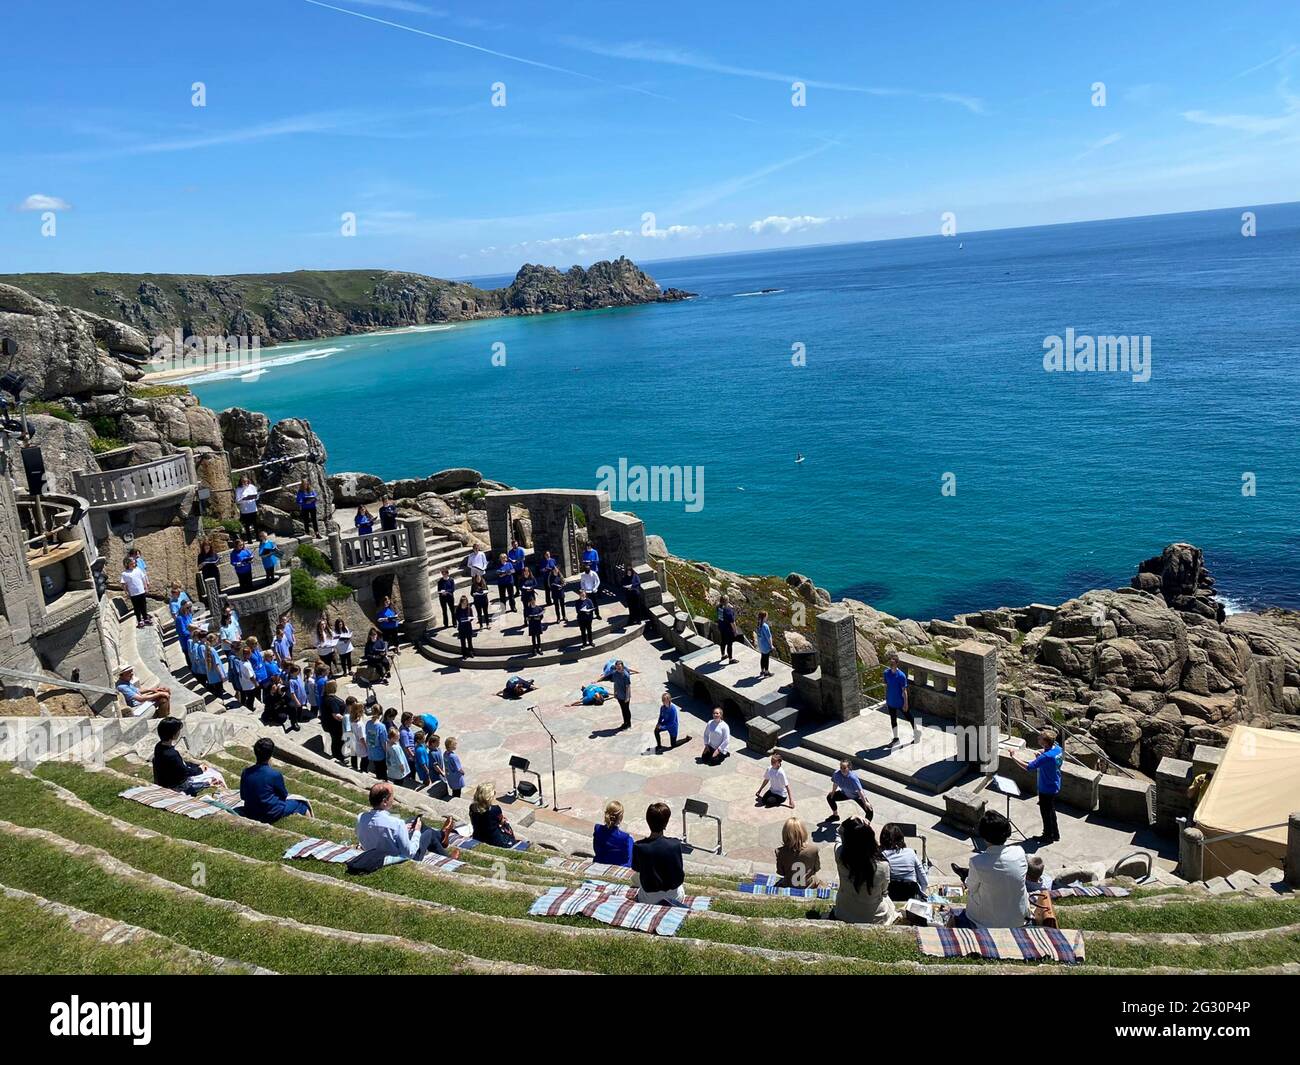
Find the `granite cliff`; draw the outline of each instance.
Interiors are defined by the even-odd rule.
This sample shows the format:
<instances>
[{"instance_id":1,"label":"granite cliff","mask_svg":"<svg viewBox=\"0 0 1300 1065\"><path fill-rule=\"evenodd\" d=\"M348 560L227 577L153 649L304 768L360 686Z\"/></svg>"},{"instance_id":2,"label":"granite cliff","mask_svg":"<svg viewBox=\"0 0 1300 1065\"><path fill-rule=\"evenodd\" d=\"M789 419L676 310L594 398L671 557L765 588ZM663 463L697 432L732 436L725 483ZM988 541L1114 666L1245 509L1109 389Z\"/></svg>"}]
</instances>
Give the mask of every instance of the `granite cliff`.
<instances>
[{"instance_id":1,"label":"granite cliff","mask_svg":"<svg viewBox=\"0 0 1300 1065\"><path fill-rule=\"evenodd\" d=\"M48 304L60 304L102 324L97 329L107 335L112 325L124 331L129 340L115 348L130 354L149 354L146 339L180 330L194 336L259 336L263 344L366 332L371 330L502 316L604 308L680 300L691 295L676 289L664 289L626 257L564 271L526 263L509 286L493 290L407 272L352 270L218 276L163 274L0 274L0 283L11 285Z\"/></svg>"}]
</instances>

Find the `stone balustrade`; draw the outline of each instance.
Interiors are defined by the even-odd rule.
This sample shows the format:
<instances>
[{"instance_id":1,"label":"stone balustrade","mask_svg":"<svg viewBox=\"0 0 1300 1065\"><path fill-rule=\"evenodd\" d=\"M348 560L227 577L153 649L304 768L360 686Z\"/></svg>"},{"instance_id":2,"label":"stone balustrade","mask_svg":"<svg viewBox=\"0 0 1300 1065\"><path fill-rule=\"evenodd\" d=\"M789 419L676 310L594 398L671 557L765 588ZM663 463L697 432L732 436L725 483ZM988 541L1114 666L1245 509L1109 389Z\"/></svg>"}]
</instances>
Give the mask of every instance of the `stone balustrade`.
<instances>
[{"instance_id":1,"label":"stone balustrade","mask_svg":"<svg viewBox=\"0 0 1300 1065\"><path fill-rule=\"evenodd\" d=\"M186 448L180 453L145 463L119 469L94 472L78 471L73 474L77 493L85 497L92 509L112 510L160 502L183 495L197 483L192 453Z\"/></svg>"},{"instance_id":2,"label":"stone balustrade","mask_svg":"<svg viewBox=\"0 0 1300 1065\"><path fill-rule=\"evenodd\" d=\"M413 558L416 553L407 526L399 526L397 530L379 531L364 535L354 534L349 535L331 534L331 552L335 556L332 560L337 571L342 572L378 565L394 563Z\"/></svg>"}]
</instances>

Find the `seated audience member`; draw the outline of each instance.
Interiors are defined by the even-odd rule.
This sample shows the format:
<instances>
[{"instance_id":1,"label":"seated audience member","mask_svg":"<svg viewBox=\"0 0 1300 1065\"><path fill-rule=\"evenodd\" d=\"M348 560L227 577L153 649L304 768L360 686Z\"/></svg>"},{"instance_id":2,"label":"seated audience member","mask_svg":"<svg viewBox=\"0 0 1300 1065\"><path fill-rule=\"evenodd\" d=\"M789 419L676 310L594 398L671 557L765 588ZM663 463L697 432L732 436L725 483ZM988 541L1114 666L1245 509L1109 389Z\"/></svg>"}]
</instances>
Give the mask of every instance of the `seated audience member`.
<instances>
[{"instance_id":1,"label":"seated audience member","mask_svg":"<svg viewBox=\"0 0 1300 1065\"><path fill-rule=\"evenodd\" d=\"M634 843L631 865L638 878L637 902L682 905L684 898L684 870L681 841L663 835L671 817L671 811L667 804L658 801L648 806L645 817L651 835Z\"/></svg>"},{"instance_id":2,"label":"seated audience member","mask_svg":"<svg viewBox=\"0 0 1300 1065\"><path fill-rule=\"evenodd\" d=\"M1027 857L1026 887L1027 893L1031 895L1037 893L1051 890L1053 886L1053 878L1045 873L1045 866L1042 857L1036 854Z\"/></svg>"},{"instance_id":3,"label":"seated audience member","mask_svg":"<svg viewBox=\"0 0 1300 1065\"><path fill-rule=\"evenodd\" d=\"M708 764L720 764L729 754L730 730L720 707L715 707L712 712L712 716L703 733L703 749L700 760Z\"/></svg>"},{"instance_id":4,"label":"seated audience member","mask_svg":"<svg viewBox=\"0 0 1300 1065\"><path fill-rule=\"evenodd\" d=\"M256 764L245 768L241 773L240 794L243 804L240 810L242 816L264 823L274 823L284 817L294 814L313 817L310 806L305 800L289 797L282 774L269 764L275 752L275 745L271 739L264 737L256 741L253 748Z\"/></svg>"},{"instance_id":5,"label":"seated audience member","mask_svg":"<svg viewBox=\"0 0 1300 1065\"><path fill-rule=\"evenodd\" d=\"M874 812L867 798L866 790L859 776L848 759L841 759L838 770L832 774L832 787L827 796L827 802L831 809L831 814L827 819L827 823L839 821L837 803L843 801L854 801L860 806L867 821L872 822Z\"/></svg>"},{"instance_id":6,"label":"seated audience member","mask_svg":"<svg viewBox=\"0 0 1300 1065\"><path fill-rule=\"evenodd\" d=\"M787 775L783 768L783 756L775 751L771 754L769 767L764 773L764 777L755 796L758 804L767 807L789 806L792 811L795 806Z\"/></svg>"},{"instance_id":7,"label":"seated audience member","mask_svg":"<svg viewBox=\"0 0 1300 1065\"><path fill-rule=\"evenodd\" d=\"M474 791L474 797L469 808L473 837L481 842L500 847L511 847L517 842L514 831L497 803L494 785L486 781L477 785Z\"/></svg>"},{"instance_id":8,"label":"seated audience member","mask_svg":"<svg viewBox=\"0 0 1300 1065\"><path fill-rule=\"evenodd\" d=\"M357 821L356 832L358 844L363 850L377 850L387 856L420 860L430 851L440 856L449 855L444 840L452 821L448 818L442 831L423 827L422 819L418 816L409 824L391 811L394 800L394 788L390 782L377 782L369 788L368 798L371 809L360 814Z\"/></svg>"},{"instance_id":9,"label":"seated audience member","mask_svg":"<svg viewBox=\"0 0 1300 1065\"><path fill-rule=\"evenodd\" d=\"M134 717L155 716L170 717L170 691L163 687L140 688L135 682L134 667L126 666L121 669L116 687Z\"/></svg>"},{"instance_id":10,"label":"seated audience member","mask_svg":"<svg viewBox=\"0 0 1300 1065\"><path fill-rule=\"evenodd\" d=\"M967 905L964 911L954 917L953 923L959 927L993 928L1021 927L1027 923L1030 913L1026 882L1029 862L1023 848L1018 845L1007 845L1013 828L1005 816L992 811L984 813L977 831L988 847L983 851L972 855L966 881Z\"/></svg>"},{"instance_id":11,"label":"seated audience member","mask_svg":"<svg viewBox=\"0 0 1300 1065\"><path fill-rule=\"evenodd\" d=\"M787 819L782 830L782 844L775 852L776 870L781 879L777 885L781 887L806 888L820 886L816 875L820 870L820 853L818 847L811 841L809 831L800 819L792 817Z\"/></svg>"},{"instance_id":12,"label":"seated audience member","mask_svg":"<svg viewBox=\"0 0 1300 1065\"><path fill-rule=\"evenodd\" d=\"M853 816L842 823L840 830L841 843L834 849L839 880L836 901L830 917L847 923L870 924L890 924L896 917L896 910L888 895L890 868L878 845L875 832L869 824Z\"/></svg>"},{"instance_id":13,"label":"seated audience member","mask_svg":"<svg viewBox=\"0 0 1300 1065\"><path fill-rule=\"evenodd\" d=\"M194 795L206 788L216 786L224 789L227 785L219 772L203 764L191 762L184 759L176 747L176 743L183 729L183 721L169 716L162 719L157 726L158 741L155 746L152 760L153 778L156 785Z\"/></svg>"},{"instance_id":14,"label":"seated audience member","mask_svg":"<svg viewBox=\"0 0 1300 1065\"><path fill-rule=\"evenodd\" d=\"M887 823L881 831L880 840L881 849L890 867L889 897L896 902L904 902L917 897L925 898L928 890L928 881L924 867L914 850L906 846L906 837L901 827L894 823Z\"/></svg>"},{"instance_id":15,"label":"seated audience member","mask_svg":"<svg viewBox=\"0 0 1300 1065\"><path fill-rule=\"evenodd\" d=\"M599 863L617 866L629 867L632 861L633 841L632 837L620 827L624 817L624 807L619 801L613 800L606 804L604 815L604 822L595 826L593 834L593 844L594 860Z\"/></svg>"}]
</instances>

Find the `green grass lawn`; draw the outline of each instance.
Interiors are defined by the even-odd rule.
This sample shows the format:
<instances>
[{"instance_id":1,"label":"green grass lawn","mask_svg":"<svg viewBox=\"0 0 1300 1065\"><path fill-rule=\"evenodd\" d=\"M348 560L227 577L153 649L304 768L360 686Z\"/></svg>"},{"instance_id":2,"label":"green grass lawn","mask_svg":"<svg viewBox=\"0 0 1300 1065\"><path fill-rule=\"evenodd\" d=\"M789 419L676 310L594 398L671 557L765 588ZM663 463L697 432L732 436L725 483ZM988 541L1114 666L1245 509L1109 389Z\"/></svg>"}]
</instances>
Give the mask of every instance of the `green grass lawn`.
<instances>
[{"instance_id":1,"label":"green grass lawn","mask_svg":"<svg viewBox=\"0 0 1300 1065\"><path fill-rule=\"evenodd\" d=\"M190 957L180 956L170 942L146 940L128 943L106 943L72 928L66 919L43 908L34 901L0 896L0 971L8 975L160 975L218 974L218 967Z\"/></svg>"}]
</instances>

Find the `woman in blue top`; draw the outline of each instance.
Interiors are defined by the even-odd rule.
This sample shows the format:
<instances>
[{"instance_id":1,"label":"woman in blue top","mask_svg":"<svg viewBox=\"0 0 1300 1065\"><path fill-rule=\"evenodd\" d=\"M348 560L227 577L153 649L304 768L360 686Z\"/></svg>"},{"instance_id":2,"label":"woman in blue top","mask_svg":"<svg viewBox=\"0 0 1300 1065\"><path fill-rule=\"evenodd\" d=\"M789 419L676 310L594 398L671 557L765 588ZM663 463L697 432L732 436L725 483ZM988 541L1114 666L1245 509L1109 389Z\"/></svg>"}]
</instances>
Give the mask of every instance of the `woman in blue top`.
<instances>
[{"instance_id":1,"label":"woman in blue top","mask_svg":"<svg viewBox=\"0 0 1300 1065\"><path fill-rule=\"evenodd\" d=\"M370 711L370 718L364 729L368 763L380 781L387 780L386 760L387 750L387 730L382 719L382 709L376 704Z\"/></svg>"},{"instance_id":2,"label":"woman in blue top","mask_svg":"<svg viewBox=\"0 0 1300 1065\"><path fill-rule=\"evenodd\" d=\"M616 866L630 867L632 862L633 840L632 836L620 828L624 815L624 807L618 800L612 800L606 805L604 813L604 823L595 826L593 836L594 860L599 863Z\"/></svg>"},{"instance_id":3,"label":"woman in blue top","mask_svg":"<svg viewBox=\"0 0 1300 1065\"><path fill-rule=\"evenodd\" d=\"M193 623L192 604L187 597L175 614L174 625L178 641L187 660L189 659L190 637L191 628Z\"/></svg>"},{"instance_id":4,"label":"woman in blue top","mask_svg":"<svg viewBox=\"0 0 1300 1065\"><path fill-rule=\"evenodd\" d=\"M768 615L766 611L760 611L758 615L755 637L756 645L761 657L760 666L760 677L769 677L773 675L769 669L770 658L773 648L773 635L767 619Z\"/></svg>"},{"instance_id":5,"label":"woman in blue top","mask_svg":"<svg viewBox=\"0 0 1300 1065\"><path fill-rule=\"evenodd\" d=\"M717 610L717 619L719 630L719 639L722 655L720 662L737 663L734 654L734 644L736 637L736 616L735 611L730 605L725 595L719 598Z\"/></svg>"},{"instance_id":6,"label":"woman in blue top","mask_svg":"<svg viewBox=\"0 0 1300 1065\"><path fill-rule=\"evenodd\" d=\"M364 505L359 507L354 519L354 523L358 534L365 536L371 534L373 530L374 518Z\"/></svg>"},{"instance_id":7,"label":"woman in blue top","mask_svg":"<svg viewBox=\"0 0 1300 1065\"><path fill-rule=\"evenodd\" d=\"M444 756L443 760L447 783L452 797L459 798L465 783L465 776L462 763L457 752L458 742L457 737L448 737L444 746Z\"/></svg>"}]
</instances>

